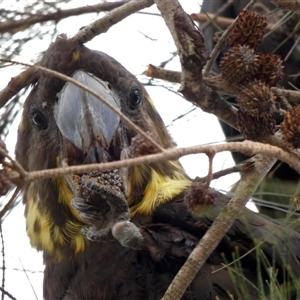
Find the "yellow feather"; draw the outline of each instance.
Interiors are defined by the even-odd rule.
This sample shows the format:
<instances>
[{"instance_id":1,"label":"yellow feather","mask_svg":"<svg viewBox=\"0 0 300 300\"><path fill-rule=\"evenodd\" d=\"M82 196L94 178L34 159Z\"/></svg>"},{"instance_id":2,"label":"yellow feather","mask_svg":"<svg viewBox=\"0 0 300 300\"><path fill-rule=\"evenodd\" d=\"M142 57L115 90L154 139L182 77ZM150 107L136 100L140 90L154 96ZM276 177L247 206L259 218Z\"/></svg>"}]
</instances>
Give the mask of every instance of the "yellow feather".
<instances>
[{"instance_id":1,"label":"yellow feather","mask_svg":"<svg viewBox=\"0 0 300 300\"><path fill-rule=\"evenodd\" d=\"M28 202L29 207L28 208L28 212L26 217L27 227L27 233L30 239L31 245L39 250L45 249L46 248L48 252L53 252L54 246L50 234L50 229L51 225L50 220L47 214L42 212L38 209L38 195L36 195L37 198L31 199ZM40 227L38 231L34 228L37 226Z\"/></svg>"},{"instance_id":2,"label":"yellow feather","mask_svg":"<svg viewBox=\"0 0 300 300\"><path fill-rule=\"evenodd\" d=\"M143 195L143 199L136 205L130 208L131 214L131 218L138 214L151 215L155 208L164 203L170 200L182 192L186 189L191 185L191 181L185 176L179 172L172 178L158 173L153 169L151 169L151 179L147 185Z\"/></svg>"},{"instance_id":3,"label":"yellow feather","mask_svg":"<svg viewBox=\"0 0 300 300\"><path fill-rule=\"evenodd\" d=\"M39 250L44 250L51 254L55 254L58 261L62 255L61 252L63 247L70 243L71 243L75 253L83 251L87 243L87 240L81 229L84 224L80 218L78 212L71 206L70 202L74 197L68 186L63 178L57 179L57 180L58 185L60 185L58 202L63 204L69 207L78 222L67 220L64 226L58 226L54 224L49 212L45 210L41 210L38 204L40 201L39 195L37 194L33 183L29 186L27 202L28 208L26 217L27 227L27 233L31 241L31 245Z\"/></svg>"},{"instance_id":4,"label":"yellow feather","mask_svg":"<svg viewBox=\"0 0 300 300\"><path fill-rule=\"evenodd\" d=\"M58 201L58 202L63 204L67 206L75 217L79 222L83 223L81 218L80 218L78 210L75 209L71 204L71 200L74 199L74 195L69 186L65 178L61 177L58 177L53 179L53 181L57 184L59 192Z\"/></svg>"}]
</instances>

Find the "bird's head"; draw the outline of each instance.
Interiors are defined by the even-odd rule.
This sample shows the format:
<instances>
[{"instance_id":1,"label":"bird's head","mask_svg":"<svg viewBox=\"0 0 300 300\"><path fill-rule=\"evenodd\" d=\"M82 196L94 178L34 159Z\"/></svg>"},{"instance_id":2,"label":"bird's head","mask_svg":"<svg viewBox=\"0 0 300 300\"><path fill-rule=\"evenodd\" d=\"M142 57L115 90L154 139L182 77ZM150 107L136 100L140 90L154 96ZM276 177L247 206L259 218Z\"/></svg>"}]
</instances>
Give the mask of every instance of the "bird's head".
<instances>
[{"instance_id":1,"label":"bird's head","mask_svg":"<svg viewBox=\"0 0 300 300\"><path fill-rule=\"evenodd\" d=\"M114 112L98 99L80 88L39 70L32 78L33 89L25 102L22 119L19 126L16 150L16 158L27 171L55 168L65 165L79 165L89 163L100 163L119 160L130 155L130 146L137 133ZM107 101L116 109L121 111L145 132L150 132L164 149L175 146L168 133L147 92L134 76L115 60L102 52L93 51L61 36L50 47L42 59L40 65L67 75L92 89ZM84 249L86 241L81 231L81 227L85 224L70 203L74 196L72 184L66 177L56 177L49 179L42 179L28 183L24 189L24 202L26 206L27 230L33 246L51 253L57 250L72 247L76 253ZM157 206L171 199L191 185L178 161L164 161L128 168L126 175L127 200L131 210L131 215L148 218Z\"/></svg>"}]
</instances>

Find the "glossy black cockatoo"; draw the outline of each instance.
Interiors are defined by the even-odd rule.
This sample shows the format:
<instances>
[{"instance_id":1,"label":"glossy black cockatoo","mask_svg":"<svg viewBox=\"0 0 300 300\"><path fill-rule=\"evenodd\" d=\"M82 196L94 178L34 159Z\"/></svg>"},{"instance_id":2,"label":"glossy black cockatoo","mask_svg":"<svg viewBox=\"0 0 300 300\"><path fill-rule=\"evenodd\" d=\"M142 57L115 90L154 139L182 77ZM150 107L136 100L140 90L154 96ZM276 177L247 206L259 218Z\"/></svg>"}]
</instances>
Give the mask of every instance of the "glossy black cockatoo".
<instances>
[{"instance_id":1,"label":"glossy black cockatoo","mask_svg":"<svg viewBox=\"0 0 300 300\"><path fill-rule=\"evenodd\" d=\"M212 190L214 204L195 214L188 199L201 204L202 186L188 178L179 162L168 160L104 172L82 173L36 180L25 185L23 193L27 231L32 246L43 252L45 268L44 275L44 299L79 300L161 299L169 285L197 243L205 233L228 200L226 196ZM116 161L128 157L135 157L155 150L122 119L98 99L72 84L38 69L31 79L33 88L25 103L16 146L16 158L26 170L31 171L86 164ZM269 286L285 289L290 298L297 293L297 280L300 274L300 234L268 218L245 209L199 272L185 293L182 299L257 299L270 293ZM163 148L175 147L173 142L143 85L118 62L104 53L91 50L61 35L50 47L41 60L40 65L70 76L95 91L115 108L121 111ZM240 258L225 268L223 264L232 262L236 258Z\"/></svg>"}]
</instances>

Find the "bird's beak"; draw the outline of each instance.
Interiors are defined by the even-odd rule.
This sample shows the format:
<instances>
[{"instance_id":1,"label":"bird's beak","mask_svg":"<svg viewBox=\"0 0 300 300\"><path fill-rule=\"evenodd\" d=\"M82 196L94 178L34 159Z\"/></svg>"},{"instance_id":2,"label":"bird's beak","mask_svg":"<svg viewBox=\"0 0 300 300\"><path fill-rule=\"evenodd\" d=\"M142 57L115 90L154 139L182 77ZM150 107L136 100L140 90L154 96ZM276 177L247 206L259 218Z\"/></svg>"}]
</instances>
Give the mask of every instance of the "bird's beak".
<instances>
[{"instance_id":1,"label":"bird's beak","mask_svg":"<svg viewBox=\"0 0 300 300\"><path fill-rule=\"evenodd\" d=\"M110 145L120 121L120 117L114 112L104 103L97 98L81 88L69 82L67 82L57 97L57 102L55 106L55 117L57 125L63 136L79 149L85 153L89 152L91 148L95 148L95 144L103 149L107 149ZM118 109L120 108L120 101L118 97L110 88L109 84L92 75L85 72L82 70L78 70L71 77L93 90L113 106Z\"/></svg>"}]
</instances>

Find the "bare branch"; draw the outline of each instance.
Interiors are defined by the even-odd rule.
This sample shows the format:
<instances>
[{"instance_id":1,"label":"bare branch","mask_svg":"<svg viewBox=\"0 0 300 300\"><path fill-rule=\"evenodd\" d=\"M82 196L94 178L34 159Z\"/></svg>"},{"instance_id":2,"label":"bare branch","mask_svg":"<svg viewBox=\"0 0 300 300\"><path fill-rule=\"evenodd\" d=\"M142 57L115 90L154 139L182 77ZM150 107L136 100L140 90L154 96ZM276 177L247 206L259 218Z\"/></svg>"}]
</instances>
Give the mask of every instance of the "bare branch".
<instances>
[{"instance_id":1,"label":"bare branch","mask_svg":"<svg viewBox=\"0 0 300 300\"><path fill-rule=\"evenodd\" d=\"M150 77L165 80L170 82L179 83L181 82L181 72L170 70L149 64L145 74ZM219 75L215 76L211 75L207 76L204 76L203 79L204 83L208 86L214 90L217 90L224 93L229 95L233 95L236 94L236 87L232 85L230 85ZM221 120L223 116L218 116L218 112L211 111L207 111L207 112L216 114Z\"/></svg>"},{"instance_id":2,"label":"bare branch","mask_svg":"<svg viewBox=\"0 0 300 300\"><path fill-rule=\"evenodd\" d=\"M1 287L0 288L1 293L2 293L8 297L8 298L13 300L17 300L17 299L4 289Z\"/></svg>"},{"instance_id":3,"label":"bare branch","mask_svg":"<svg viewBox=\"0 0 300 300\"><path fill-rule=\"evenodd\" d=\"M179 83L181 82L181 73L177 71L174 71L168 70L164 68L155 66L149 63L148 68L145 73L145 75L153 78L162 79L170 82Z\"/></svg>"},{"instance_id":4,"label":"bare branch","mask_svg":"<svg viewBox=\"0 0 300 300\"><path fill-rule=\"evenodd\" d=\"M190 255L185 263L176 276L166 292L162 300L177 300L181 299L185 291L190 284L197 273L205 262L235 221L237 215L242 212L242 210L249 199L255 191L262 180L276 161L274 158L258 156L255 160L255 168L251 171L242 172L242 178L237 188L234 196L228 204L224 208Z\"/></svg>"},{"instance_id":5,"label":"bare branch","mask_svg":"<svg viewBox=\"0 0 300 300\"><path fill-rule=\"evenodd\" d=\"M298 0L292 0L286 1L288 0L270 0L268 1L274 4L274 5L283 10L288 10L300 13L300 1Z\"/></svg>"},{"instance_id":6,"label":"bare branch","mask_svg":"<svg viewBox=\"0 0 300 300\"><path fill-rule=\"evenodd\" d=\"M17 187L14 192L10 199L0 212L0 220L2 220L2 219L9 210L10 210L18 196L19 193L21 189L20 187Z\"/></svg>"},{"instance_id":7,"label":"bare branch","mask_svg":"<svg viewBox=\"0 0 300 300\"><path fill-rule=\"evenodd\" d=\"M4 89L0 91L0 108L2 108L8 101L11 98L15 95L23 88L28 85L28 82L34 71L34 69L33 68L29 68L10 80L8 84Z\"/></svg>"},{"instance_id":8,"label":"bare branch","mask_svg":"<svg viewBox=\"0 0 300 300\"><path fill-rule=\"evenodd\" d=\"M222 102L211 88L208 87L203 78L202 70L206 63L204 75L208 75L215 59L223 49L228 35L236 22L232 23L219 40L211 55L210 59L207 63L207 54L205 48L203 34L199 31L196 32L194 25L188 17L183 11L177 0L170 1L156 0L155 1L171 33L179 53L180 60L182 68L181 77L181 88L180 90L186 99L199 105L203 110L207 111L212 102L216 105ZM198 271L209 256L232 225L237 215L254 192L267 173L276 161L277 156L265 157L261 155L254 158L256 169L244 172L242 179L237 189L234 197L229 204L219 216L201 240L175 278L169 287L163 299L180 299ZM234 116L234 111L231 107L227 110L228 114L227 118ZM247 9L254 4L255 0L251 0L245 9ZM223 108L221 113L216 115L221 116L224 112ZM293 154L296 158L299 155Z\"/></svg>"},{"instance_id":9,"label":"bare branch","mask_svg":"<svg viewBox=\"0 0 300 300\"><path fill-rule=\"evenodd\" d=\"M205 47L204 38L201 32L197 29L189 16L185 14L177 1L161 1L157 0L156 2L161 13L171 33L179 53L179 55L182 67L180 92L184 95L187 100L197 105L202 109L207 112L216 114L219 118L233 127L237 129L236 109L220 97L215 90L208 87L203 81L202 70L207 61L208 55Z\"/></svg>"},{"instance_id":10,"label":"bare branch","mask_svg":"<svg viewBox=\"0 0 300 300\"><path fill-rule=\"evenodd\" d=\"M94 13L104 11L109 11L123 5L129 1L119 1L117 2L108 2L102 3L95 5L86 5L82 7L78 7L73 9L69 9L63 10L57 9L57 11L53 13L41 14L36 14L25 19L18 20L12 21L4 22L0 24L0 33L4 33L9 31L13 31L15 33L19 31L22 31L31 26L35 24L49 21L53 21L57 22L67 17L80 15L88 13Z\"/></svg>"},{"instance_id":11,"label":"bare branch","mask_svg":"<svg viewBox=\"0 0 300 300\"><path fill-rule=\"evenodd\" d=\"M234 173L241 172L243 167L247 164L248 164L248 160L247 162L241 164L235 165L234 166L229 168L223 169L219 171L212 173L212 180L218 179L224 176ZM203 177L196 177L195 180L202 182L208 181L207 180L208 175Z\"/></svg>"},{"instance_id":12,"label":"bare branch","mask_svg":"<svg viewBox=\"0 0 300 300\"><path fill-rule=\"evenodd\" d=\"M202 22L210 21L221 27L227 27L231 25L235 20L235 19L218 16L217 14L209 13L194 13L190 15L193 20L201 23ZM276 25L273 23L268 23L268 24L265 29L266 31L267 32L275 30L272 28ZM276 28L275 32L277 33L281 33L282 31L282 29L280 28Z\"/></svg>"},{"instance_id":13,"label":"bare branch","mask_svg":"<svg viewBox=\"0 0 300 300\"><path fill-rule=\"evenodd\" d=\"M300 103L300 91L291 90L281 89L276 87L272 87L271 90L275 92L278 96L282 96L286 98L287 101L291 103Z\"/></svg>"},{"instance_id":14,"label":"bare branch","mask_svg":"<svg viewBox=\"0 0 300 300\"><path fill-rule=\"evenodd\" d=\"M211 21L215 22L215 19L225 11L233 4L234 0L229 0L224 3L223 4L222 6L217 9L218 10L214 12L215 14L215 16L204 24L203 23L202 30L208 26L211 22Z\"/></svg>"},{"instance_id":15,"label":"bare branch","mask_svg":"<svg viewBox=\"0 0 300 300\"><path fill-rule=\"evenodd\" d=\"M0 155L7 158L11 163L12 165L10 166L22 176L25 176L26 172L23 167L19 164L19 162L13 159L4 149L0 147ZM4 161L1 163L4 165L7 163Z\"/></svg>"},{"instance_id":16,"label":"bare branch","mask_svg":"<svg viewBox=\"0 0 300 300\"><path fill-rule=\"evenodd\" d=\"M201 146L203 145L194 146L183 148L177 148L167 149L162 153L153 154L124 160L97 164L91 164L51 169L38 171L34 171L27 173L24 179L26 182L43 178L50 178L68 174L85 173L93 171L105 171L117 168L122 168L144 164L149 164L160 161L169 160L174 160L186 155L201 153L210 153L213 151L217 153L227 151L231 151L240 152L250 156L258 153L281 160L287 163L299 173L300 173L300 162L299 155L284 150L278 147L267 144L249 141L244 141L242 142L231 142L224 144Z\"/></svg>"},{"instance_id":17,"label":"bare branch","mask_svg":"<svg viewBox=\"0 0 300 300\"><path fill-rule=\"evenodd\" d=\"M71 39L77 40L78 42L83 44L91 40L96 36L102 33L107 32L110 27L121 21L130 15L138 11L147 7L151 6L154 2L153 0L132 0L127 3L115 9L102 18L87 26L78 33Z\"/></svg>"}]
</instances>

